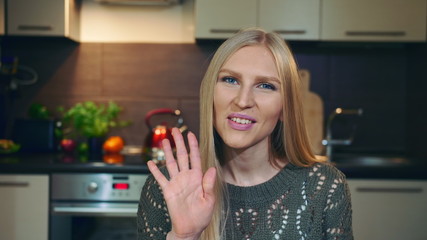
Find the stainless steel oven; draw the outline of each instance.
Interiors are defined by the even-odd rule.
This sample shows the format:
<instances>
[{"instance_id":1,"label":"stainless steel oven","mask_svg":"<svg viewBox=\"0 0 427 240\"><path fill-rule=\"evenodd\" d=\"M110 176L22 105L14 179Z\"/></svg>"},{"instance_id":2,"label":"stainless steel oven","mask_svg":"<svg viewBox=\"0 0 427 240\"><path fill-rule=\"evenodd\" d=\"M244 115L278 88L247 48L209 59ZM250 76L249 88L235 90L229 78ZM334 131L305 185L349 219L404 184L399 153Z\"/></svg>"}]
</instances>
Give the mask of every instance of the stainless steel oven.
<instances>
[{"instance_id":1,"label":"stainless steel oven","mask_svg":"<svg viewBox=\"0 0 427 240\"><path fill-rule=\"evenodd\" d=\"M136 226L136 213L142 187L148 175L144 174L92 174L82 173L70 174L53 174L51 178L50 223L50 240L96 240L100 239L105 240L135 240L137 231Z\"/></svg>"}]
</instances>

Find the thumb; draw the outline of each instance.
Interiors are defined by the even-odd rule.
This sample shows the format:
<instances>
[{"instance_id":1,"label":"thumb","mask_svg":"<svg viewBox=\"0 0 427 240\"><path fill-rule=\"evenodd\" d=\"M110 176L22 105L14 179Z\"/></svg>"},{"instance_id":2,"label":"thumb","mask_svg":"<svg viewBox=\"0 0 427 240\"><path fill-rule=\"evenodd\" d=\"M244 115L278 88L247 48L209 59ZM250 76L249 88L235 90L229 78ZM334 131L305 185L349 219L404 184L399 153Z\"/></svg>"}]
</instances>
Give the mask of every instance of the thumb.
<instances>
[{"instance_id":1,"label":"thumb","mask_svg":"<svg viewBox=\"0 0 427 240\"><path fill-rule=\"evenodd\" d=\"M216 168L212 167L208 169L204 175L202 184L205 198L215 198L214 189L216 177Z\"/></svg>"}]
</instances>

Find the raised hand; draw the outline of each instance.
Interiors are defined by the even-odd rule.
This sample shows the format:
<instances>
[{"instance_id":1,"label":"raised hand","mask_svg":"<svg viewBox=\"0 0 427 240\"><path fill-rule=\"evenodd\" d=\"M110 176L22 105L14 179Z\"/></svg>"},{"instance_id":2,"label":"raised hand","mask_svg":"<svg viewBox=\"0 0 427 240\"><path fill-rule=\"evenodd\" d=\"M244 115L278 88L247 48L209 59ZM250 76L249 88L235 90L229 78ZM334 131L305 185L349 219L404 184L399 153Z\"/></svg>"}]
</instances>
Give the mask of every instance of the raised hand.
<instances>
[{"instance_id":1,"label":"raised hand","mask_svg":"<svg viewBox=\"0 0 427 240\"><path fill-rule=\"evenodd\" d=\"M170 181L162 174L154 162L150 161L148 163L149 169L162 189L172 223L172 230L168 235L168 239L198 239L205 228L207 227L211 220L215 204L214 187L216 176L216 168L209 168L204 175L202 172L200 154L197 140L194 134L190 132L187 136L190 150L189 157L182 135L178 129L174 128L172 132L176 147L176 153L177 159L175 160L170 143L166 138L162 143L166 159L166 167L170 176Z\"/></svg>"}]
</instances>

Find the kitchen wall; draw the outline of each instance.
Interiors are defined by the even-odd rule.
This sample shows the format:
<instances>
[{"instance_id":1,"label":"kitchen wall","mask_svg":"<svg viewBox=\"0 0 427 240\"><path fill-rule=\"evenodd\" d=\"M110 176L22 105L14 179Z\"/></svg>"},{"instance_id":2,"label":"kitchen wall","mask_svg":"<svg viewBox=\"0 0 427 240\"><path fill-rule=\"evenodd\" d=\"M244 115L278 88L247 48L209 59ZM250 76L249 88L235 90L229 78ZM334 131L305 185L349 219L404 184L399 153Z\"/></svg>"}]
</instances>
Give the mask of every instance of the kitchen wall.
<instances>
[{"instance_id":1,"label":"kitchen wall","mask_svg":"<svg viewBox=\"0 0 427 240\"><path fill-rule=\"evenodd\" d=\"M100 102L115 101L124 107L123 119L129 119L133 122L132 126L111 133L123 135L127 144L141 145L149 131L143 120L147 111L161 107L180 108L183 112L185 122L193 132L198 133L198 91L201 79L211 56L220 42L213 41L193 42L192 1L185 1L183 5L170 8L140 8L144 11L159 14L142 21L143 17L139 12L128 7L109 7L85 0L82 9L82 42L78 43L59 38L2 38L2 54L18 56L21 64L33 67L39 74L39 82L31 86L23 86L2 98L3 106L11 106L3 109L3 116L25 117L28 106L34 102L43 103L53 110L60 105L69 106L73 103L88 100ZM405 153L412 156L427 157L426 123L427 117L426 80L427 48L425 43L398 44L298 42L290 42L300 67L311 71L311 90L320 95L324 102L325 118L337 107L364 109L363 117L342 122L344 127L336 131L336 136L345 137L349 135L348 126L358 123L353 146L337 148L341 151L362 152ZM131 29L135 29L139 24L144 30L133 35ZM127 19L114 26L113 18L117 21L122 18ZM133 26L125 31L118 28L127 25ZM148 28L158 23L165 24L160 27Z\"/></svg>"},{"instance_id":2,"label":"kitchen wall","mask_svg":"<svg viewBox=\"0 0 427 240\"><path fill-rule=\"evenodd\" d=\"M32 39L29 43L26 38L9 45L9 51L20 57L21 63L32 66L39 74L39 81L36 85L20 88L13 96L15 116L24 117L30 103L35 102L42 103L53 111L59 106L69 106L77 102L88 100L99 102L106 102L113 100L122 106L124 110L122 118L134 122L131 126L115 133L125 136L125 140L130 144L142 144L144 136L148 134L148 130L144 122L144 116L149 110L157 108L166 108L181 109L184 115L185 123L189 125L193 131L198 132L198 89L210 52L194 44L131 44L87 43L77 44L59 39L50 42L45 39Z\"/></svg>"},{"instance_id":3,"label":"kitchen wall","mask_svg":"<svg viewBox=\"0 0 427 240\"><path fill-rule=\"evenodd\" d=\"M198 88L209 59L217 44L200 43L196 44L83 43L79 44L62 39L40 39L19 39L7 44L7 51L19 57L22 64L32 66L39 74L39 82L32 86L23 86L13 93L13 111L17 117L24 117L30 102L41 102L53 110L60 105L69 106L76 102L87 100L103 102L114 100L124 107L123 118L132 120L134 125L116 132L124 136L129 144L142 144L144 136L148 134L148 130L143 121L145 114L151 109L163 107L178 108L183 111L185 121L193 132L198 133ZM382 46L367 48L363 46L325 45L321 43L300 44L291 42L300 66L311 71L311 89L323 98L325 109L325 117L337 107L352 108L363 108L364 114L362 118L356 120L358 125L353 146L341 150L373 152L377 151L393 153L411 150L410 154L425 154L424 142L426 113L425 83L426 49L425 44ZM345 137L349 132L336 132Z\"/></svg>"},{"instance_id":4,"label":"kitchen wall","mask_svg":"<svg viewBox=\"0 0 427 240\"><path fill-rule=\"evenodd\" d=\"M408 74L405 80L407 84L407 102L406 106L407 114L407 125L406 144L408 153L417 156L425 158L427 157L427 123L427 69L427 44L422 44L422 45L409 48L409 56L408 60L409 68Z\"/></svg>"}]
</instances>

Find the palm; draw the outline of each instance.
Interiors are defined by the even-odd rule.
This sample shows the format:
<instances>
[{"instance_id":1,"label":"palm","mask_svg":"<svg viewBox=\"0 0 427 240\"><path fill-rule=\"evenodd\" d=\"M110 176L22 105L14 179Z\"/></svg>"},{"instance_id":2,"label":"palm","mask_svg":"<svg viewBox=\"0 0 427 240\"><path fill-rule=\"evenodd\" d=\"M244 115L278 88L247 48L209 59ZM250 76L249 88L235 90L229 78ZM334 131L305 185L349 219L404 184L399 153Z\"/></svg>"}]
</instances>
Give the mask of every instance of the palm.
<instances>
[{"instance_id":1,"label":"palm","mask_svg":"<svg viewBox=\"0 0 427 240\"><path fill-rule=\"evenodd\" d=\"M202 172L200 171L191 169L181 172L164 188L164 195L172 221L174 230L182 229L182 234L197 232L198 229L202 229L206 227L210 221L211 214L208 213L212 211L214 203L214 199L209 198L205 198L202 186Z\"/></svg>"},{"instance_id":2,"label":"palm","mask_svg":"<svg viewBox=\"0 0 427 240\"><path fill-rule=\"evenodd\" d=\"M196 140L194 134L189 134L188 138L190 146L191 169L189 163L187 151L181 134L174 128L174 138L177 148L177 160L174 159L170 145L168 141L164 141L164 149L166 157L166 165L170 176L170 180L166 179L157 168L153 162L149 164L150 170L162 188L164 196L172 222L172 229L175 235L185 237L197 236L204 230L211 220L215 202L215 198L213 192L213 187L215 179L215 169L211 168L204 175L201 169L199 152Z\"/></svg>"}]
</instances>

